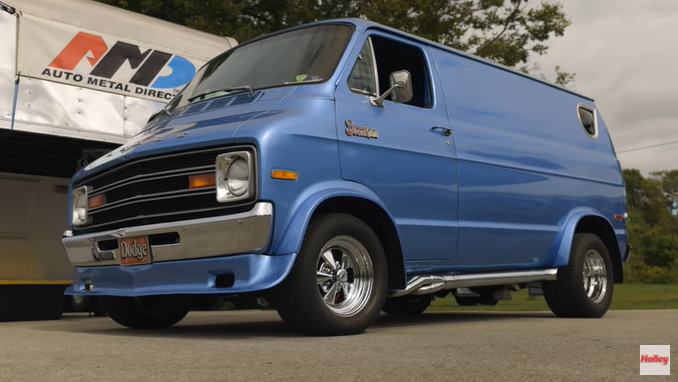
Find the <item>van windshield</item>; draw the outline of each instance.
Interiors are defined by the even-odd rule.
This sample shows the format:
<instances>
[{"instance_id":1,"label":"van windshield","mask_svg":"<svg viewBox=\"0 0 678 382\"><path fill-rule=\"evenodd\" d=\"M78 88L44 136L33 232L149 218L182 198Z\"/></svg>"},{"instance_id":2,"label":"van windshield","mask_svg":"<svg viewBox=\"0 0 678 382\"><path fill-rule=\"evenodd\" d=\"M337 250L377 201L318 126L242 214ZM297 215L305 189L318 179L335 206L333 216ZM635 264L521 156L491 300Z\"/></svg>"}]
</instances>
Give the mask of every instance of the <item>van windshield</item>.
<instances>
[{"instance_id":1,"label":"van windshield","mask_svg":"<svg viewBox=\"0 0 678 382\"><path fill-rule=\"evenodd\" d=\"M319 26L309 27L264 38L253 42L240 45L210 61L198 71L191 82L167 105L166 110L171 110L206 99L247 91L280 86L308 84L323 82L331 77L351 37L353 26L341 24L329 24Z\"/></svg>"}]
</instances>

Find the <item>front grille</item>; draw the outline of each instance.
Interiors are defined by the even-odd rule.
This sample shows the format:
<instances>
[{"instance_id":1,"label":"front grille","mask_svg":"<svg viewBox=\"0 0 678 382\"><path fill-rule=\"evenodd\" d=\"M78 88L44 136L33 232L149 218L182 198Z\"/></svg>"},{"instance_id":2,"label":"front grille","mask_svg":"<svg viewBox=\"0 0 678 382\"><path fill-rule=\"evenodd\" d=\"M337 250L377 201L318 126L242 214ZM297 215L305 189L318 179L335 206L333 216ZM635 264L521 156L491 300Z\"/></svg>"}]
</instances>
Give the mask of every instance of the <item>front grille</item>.
<instances>
[{"instance_id":1,"label":"front grille","mask_svg":"<svg viewBox=\"0 0 678 382\"><path fill-rule=\"evenodd\" d=\"M232 151L244 149L240 147L236 148L203 150L135 160L107 171L92 178L78 182L75 186L89 185L91 189L88 196L92 197L104 195L104 205L89 211L91 221L87 226L77 229L75 233L86 233L125 227L215 216L247 210L254 200L254 191L252 199L236 204L217 203L215 187L189 189L189 176L193 174L212 173L215 169L215 162L217 155Z\"/></svg>"}]
</instances>

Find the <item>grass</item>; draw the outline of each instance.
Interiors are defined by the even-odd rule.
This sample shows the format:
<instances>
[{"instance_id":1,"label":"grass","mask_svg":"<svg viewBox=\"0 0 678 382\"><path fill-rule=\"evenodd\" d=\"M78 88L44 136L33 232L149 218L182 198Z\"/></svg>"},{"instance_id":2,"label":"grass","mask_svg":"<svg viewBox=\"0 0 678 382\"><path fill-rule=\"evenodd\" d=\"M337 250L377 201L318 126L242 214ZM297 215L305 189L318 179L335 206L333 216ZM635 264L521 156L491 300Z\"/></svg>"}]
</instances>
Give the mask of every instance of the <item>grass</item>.
<instances>
[{"instance_id":1,"label":"grass","mask_svg":"<svg viewBox=\"0 0 678 382\"><path fill-rule=\"evenodd\" d=\"M654 285L632 284L616 284L614 288L613 300L610 309L615 310L664 309L678 309L678 285ZM427 311L550 311L542 296L530 297L526 289L516 292L512 292L512 301L499 301L496 306L484 306L460 307L456 302L453 296L449 295L442 299L436 299Z\"/></svg>"}]
</instances>

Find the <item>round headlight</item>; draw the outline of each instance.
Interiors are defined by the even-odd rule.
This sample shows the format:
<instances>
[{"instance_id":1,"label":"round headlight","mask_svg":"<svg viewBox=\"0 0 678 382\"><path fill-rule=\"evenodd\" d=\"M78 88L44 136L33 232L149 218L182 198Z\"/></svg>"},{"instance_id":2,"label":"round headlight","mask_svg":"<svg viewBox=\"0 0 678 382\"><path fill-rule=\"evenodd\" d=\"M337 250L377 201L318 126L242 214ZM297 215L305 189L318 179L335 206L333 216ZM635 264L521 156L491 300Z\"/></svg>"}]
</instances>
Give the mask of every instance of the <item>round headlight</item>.
<instances>
[{"instance_id":1,"label":"round headlight","mask_svg":"<svg viewBox=\"0 0 678 382\"><path fill-rule=\"evenodd\" d=\"M227 173L227 186L229 191L233 196L240 197L246 194L249 190L249 172L249 165L247 161L243 159L237 159L230 164Z\"/></svg>"}]
</instances>

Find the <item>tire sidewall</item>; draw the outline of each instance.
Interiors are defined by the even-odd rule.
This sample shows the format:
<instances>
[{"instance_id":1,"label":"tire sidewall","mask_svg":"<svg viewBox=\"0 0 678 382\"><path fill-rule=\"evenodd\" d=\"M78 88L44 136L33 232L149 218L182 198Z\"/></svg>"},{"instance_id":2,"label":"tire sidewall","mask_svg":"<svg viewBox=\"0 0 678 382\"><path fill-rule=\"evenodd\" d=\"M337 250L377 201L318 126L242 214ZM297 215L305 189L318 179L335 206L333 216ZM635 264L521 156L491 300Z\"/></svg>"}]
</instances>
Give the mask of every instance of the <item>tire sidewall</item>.
<instances>
[{"instance_id":1,"label":"tire sidewall","mask_svg":"<svg viewBox=\"0 0 678 382\"><path fill-rule=\"evenodd\" d=\"M603 315L609 308L613 296L614 282L614 277L611 259L608 251L605 245L598 236L591 234L577 234L577 240L572 255L573 263L571 264L572 268L572 278L570 282L573 290L575 303L581 304L581 307L599 317ZM602 258L606 269L606 277L607 287L605 296L599 303L594 303L587 295L583 285L582 274L584 266L585 255L590 250L596 250Z\"/></svg>"},{"instance_id":2,"label":"tire sidewall","mask_svg":"<svg viewBox=\"0 0 678 382\"><path fill-rule=\"evenodd\" d=\"M303 254L298 260L302 261L299 274L296 274L303 289L307 289L312 292L307 301L311 311L317 312L317 319L328 323L340 332L362 331L376 320L380 313L387 294L387 280L388 276L386 258L380 242L377 236L369 226L360 220L350 215L337 214L320 226L312 237L303 244L301 252ZM330 309L321 299L316 278L318 260L322 249L328 242L338 236L349 236L360 242L366 249L372 261L373 273L373 283L370 297L361 311L350 317L342 317L335 314Z\"/></svg>"},{"instance_id":3,"label":"tire sidewall","mask_svg":"<svg viewBox=\"0 0 678 382\"><path fill-rule=\"evenodd\" d=\"M159 314L150 314L140 308L135 298L128 297L108 296L103 296L102 301L108 316L120 325L133 329L148 329L165 328L170 327L182 320L190 312L190 307L180 301L174 306L169 305L170 307L166 312Z\"/></svg>"}]
</instances>

